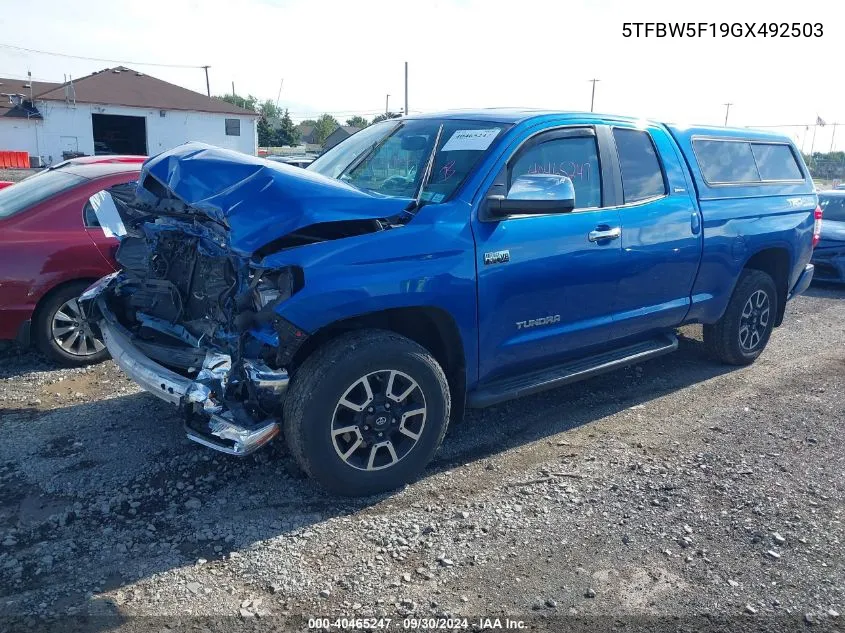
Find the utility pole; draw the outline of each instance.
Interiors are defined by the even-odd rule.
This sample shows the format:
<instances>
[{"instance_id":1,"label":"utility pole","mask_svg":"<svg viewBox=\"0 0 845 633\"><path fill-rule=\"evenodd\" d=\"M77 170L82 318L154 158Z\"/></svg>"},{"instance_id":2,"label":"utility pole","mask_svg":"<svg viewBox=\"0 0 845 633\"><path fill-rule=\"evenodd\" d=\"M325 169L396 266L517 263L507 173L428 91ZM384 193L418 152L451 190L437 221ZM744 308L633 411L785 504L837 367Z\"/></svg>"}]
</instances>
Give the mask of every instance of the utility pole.
<instances>
[{"instance_id":1,"label":"utility pole","mask_svg":"<svg viewBox=\"0 0 845 633\"><path fill-rule=\"evenodd\" d=\"M389 99L390 95L388 94L386 95L386 99L385 114L388 115L389 113Z\"/></svg>"},{"instance_id":2,"label":"utility pole","mask_svg":"<svg viewBox=\"0 0 845 633\"><path fill-rule=\"evenodd\" d=\"M284 80L282 77L280 84L280 87L277 96L276 104L276 108L278 111L278 106L282 89Z\"/></svg>"},{"instance_id":3,"label":"utility pole","mask_svg":"<svg viewBox=\"0 0 845 633\"><path fill-rule=\"evenodd\" d=\"M724 126L727 126L728 122L728 118L729 114L730 106L734 104L730 103L725 103L726 108L726 112L725 117Z\"/></svg>"},{"instance_id":4,"label":"utility pole","mask_svg":"<svg viewBox=\"0 0 845 633\"><path fill-rule=\"evenodd\" d=\"M818 128L818 124L817 122L814 126L814 132L812 137L810 154L811 160L813 155L817 128Z\"/></svg>"},{"instance_id":5,"label":"utility pole","mask_svg":"<svg viewBox=\"0 0 845 633\"><path fill-rule=\"evenodd\" d=\"M407 117L409 111L408 108L408 63L406 60L405 65L405 98L404 113Z\"/></svg>"},{"instance_id":6,"label":"utility pole","mask_svg":"<svg viewBox=\"0 0 845 633\"><path fill-rule=\"evenodd\" d=\"M834 148L834 142L837 123L834 123L833 126L831 142L830 148L829 152L833 152Z\"/></svg>"},{"instance_id":7,"label":"utility pole","mask_svg":"<svg viewBox=\"0 0 845 633\"><path fill-rule=\"evenodd\" d=\"M595 87L597 82L601 80L595 78L587 81L593 82L592 83L591 103L590 112L594 112L594 109Z\"/></svg>"},{"instance_id":8,"label":"utility pole","mask_svg":"<svg viewBox=\"0 0 845 633\"><path fill-rule=\"evenodd\" d=\"M201 67L205 70L205 73L207 89L207 94L210 98L210 88L208 70L211 67L207 65Z\"/></svg>"}]
</instances>

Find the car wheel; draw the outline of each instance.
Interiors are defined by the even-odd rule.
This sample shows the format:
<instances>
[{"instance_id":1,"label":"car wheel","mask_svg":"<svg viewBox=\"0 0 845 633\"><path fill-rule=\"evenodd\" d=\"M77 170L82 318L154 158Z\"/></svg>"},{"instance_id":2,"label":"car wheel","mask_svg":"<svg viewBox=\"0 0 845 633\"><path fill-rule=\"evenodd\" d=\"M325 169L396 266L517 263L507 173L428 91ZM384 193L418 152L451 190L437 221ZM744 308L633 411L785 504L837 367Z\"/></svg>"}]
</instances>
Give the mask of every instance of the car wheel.
<instances>
[{"instance_id":1,"label":"car wheel","mask_svg":"<svg viewBox=\"0 0 845 633\"><path fill-rule=\"evenodd\" d=\"M771 276L761 270L747 269L742 273L725 312L721 319L715 324L704 326L703 331L705 344L713 356L725 363L736 365L749 365L760 355L767 344L773 329L778 305L777 289Z\"/></svg>"},{"instance_id":2,"label":"car wheel","mask_svg":"<svg viewBox=\"0 0 845 633\"><path fill-rule=\"evenodd\" d=\"M284 407L284 434L291 453L302 470L331 492L348 496L364 496L395 489L417 478L434 455L447 430L450 413L450 393L445 373L429 352L414 342L395 333L378 330L365 330L344 335L333 340L309 356L294 374Z\"/></svg>"},{"instance_id":3,"label":"car wheel","mask_svg":"<svg viewBox=\"0 0 845 633\"><path fill-rule=\"evenodd\" d=\"M109 357L96 323L88 319L78 302L79 296L91 283L82 281L67 284L56 289L44 298L36 313L33 333L36 345L50 359L64 366L80 366L100 362Z\"/></svg>"}]
</instances>

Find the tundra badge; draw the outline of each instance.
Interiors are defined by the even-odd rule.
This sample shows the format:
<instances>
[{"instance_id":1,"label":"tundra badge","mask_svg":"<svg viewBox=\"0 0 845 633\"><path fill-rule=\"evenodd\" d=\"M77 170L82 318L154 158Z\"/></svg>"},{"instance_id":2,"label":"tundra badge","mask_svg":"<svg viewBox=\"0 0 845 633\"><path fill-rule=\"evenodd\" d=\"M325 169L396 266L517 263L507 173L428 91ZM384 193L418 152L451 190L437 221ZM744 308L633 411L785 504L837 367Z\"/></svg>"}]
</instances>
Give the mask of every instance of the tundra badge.
<instances>
[{"instance_id":1,"label":"tundra badge","mask_svg":"<svg viewBox=\"0 0 845 633\"><path fill-rule=\"evenodd\" d=\"M487 265L503 263L508 263L510 260L510 255L509 250L500 250L502 251L486 252L484 254L484 264Z\"/></svg>"},{"instance_id":2,"label":"tundra badge","mask_svg":"<svg viewBox=\"0 0 845 633\"><path fill-rule=\"evenodd\" d=\"M561 319L560 315L554 315L552 316L544 317L516 322L516 325L518 330L557 323L559 323Z\"/></svg>"}]
</instances>

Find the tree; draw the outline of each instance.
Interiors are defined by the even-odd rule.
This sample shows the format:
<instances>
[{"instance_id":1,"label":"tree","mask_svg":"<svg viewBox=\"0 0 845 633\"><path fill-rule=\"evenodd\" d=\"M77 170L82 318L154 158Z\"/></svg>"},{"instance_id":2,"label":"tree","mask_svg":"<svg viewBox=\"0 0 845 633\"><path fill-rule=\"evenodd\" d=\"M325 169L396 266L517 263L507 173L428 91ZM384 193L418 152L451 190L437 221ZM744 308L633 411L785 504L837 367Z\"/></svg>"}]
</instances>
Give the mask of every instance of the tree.
<instances>
[{"instance_id":1,"label":"tree","mask_svg":"<svg viewBox=\"0 0 845 633\"><path fill-rule=\"evenodd\" d=\"M228 94L226 95L215 96L214 98L251 111L257 111L257 107L258 99L250 94L248 97L242 97L236 94Z\"/></svg>"},{"instance_id":2,"label":"tree","mask_svg":"<svg viewBox=\"0 0 845 633\"><path fill-rule=\"evenodd\" d=\"M259 118L257 125L258 145L261 147L269 147L274 145L274 131L270 122L263 116Z\"/></svg>"},{"instance_id":3,"label":"tree","mask_svg":"<svg viewBox=\"0 0 845 633\"><path fill-rule=\"evenodd\" d=\"M374 124L385 120L397 118L402 117L401 113L389 112L390 113L381 114L375 117L372 122Z\"/></svg>"},{"instance_id":4,"label":"tree","mask_svg":"<svg viewBox=\"0 0 845 633\"><path fill-rule=\"evenodd\" d=\"M330 134L340 126L339 122L332 116L328 114L322 114L314 124L314 139L316 143L322 144Z\"/></svg>"},{"instance_id":5,"label":"tree","mask_svg":"<svg viewBox=\"0 0 845 633\"><path fill-rule=\"evenodd\" d=\"M278 123L278 126L275 130L275 141L278 146L294 146L299 144L301 132L299 128L293 122L286 108Z\"/></svg>"},{"instance_id":6,"label":"tree","mask_svg":"<svg viewBox=\"0 0 845 633\"><path fill-rule=\"evenodd\" d=\"M267 100L258 105L258 111L261 115L269 120L277 120L281 119L282 113L281 109L277 107L275 103L271 100Z\"/></svg>"},{"instance_id":7,"label":"tree","mask_svg":"<svg viewBox=\"0 0 845 633\"><path fill-rule=\"evenodd\" d=\"M362 129L369 125L368 120L358 115L356 115L346 120L346 125L357 128Z\"/></svg>"},{"instance_id":8,"label":"tree","mask_svg":"<svg viewBox=\"0 0 845 633\"><path fill-rule=\"evenodd\" d=\"M315 126L317 122L316 120L312 119L306 119L302 121L301 121L299 125L302 126Z\"/></svg>"}]
</instances>

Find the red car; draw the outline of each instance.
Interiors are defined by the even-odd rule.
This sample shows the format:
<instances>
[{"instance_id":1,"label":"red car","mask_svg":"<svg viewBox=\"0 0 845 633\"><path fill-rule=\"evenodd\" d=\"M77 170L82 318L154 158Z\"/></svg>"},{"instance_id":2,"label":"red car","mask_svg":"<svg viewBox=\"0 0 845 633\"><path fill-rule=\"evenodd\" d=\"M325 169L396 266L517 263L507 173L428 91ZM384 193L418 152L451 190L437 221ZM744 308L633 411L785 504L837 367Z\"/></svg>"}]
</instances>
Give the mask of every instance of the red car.
<instances>
[{"instance_id":1,"label":"red car","mask_svg":"<svg viewBox=\"0 0 845 633\"><path fill-rule=\"evenodd\" d=\"M24 346L34 343L51 359L67 366L77 366L100 361L108 356L97 329L78 308L77 297L94 281L117 270L114 255L118 242L114 237L106 237L88 200L94 194L109 187L137 180L144 156L105 156L78 158L63 162L0 191L0 340L14 339Z\"/></svg>"}]
</instances>

